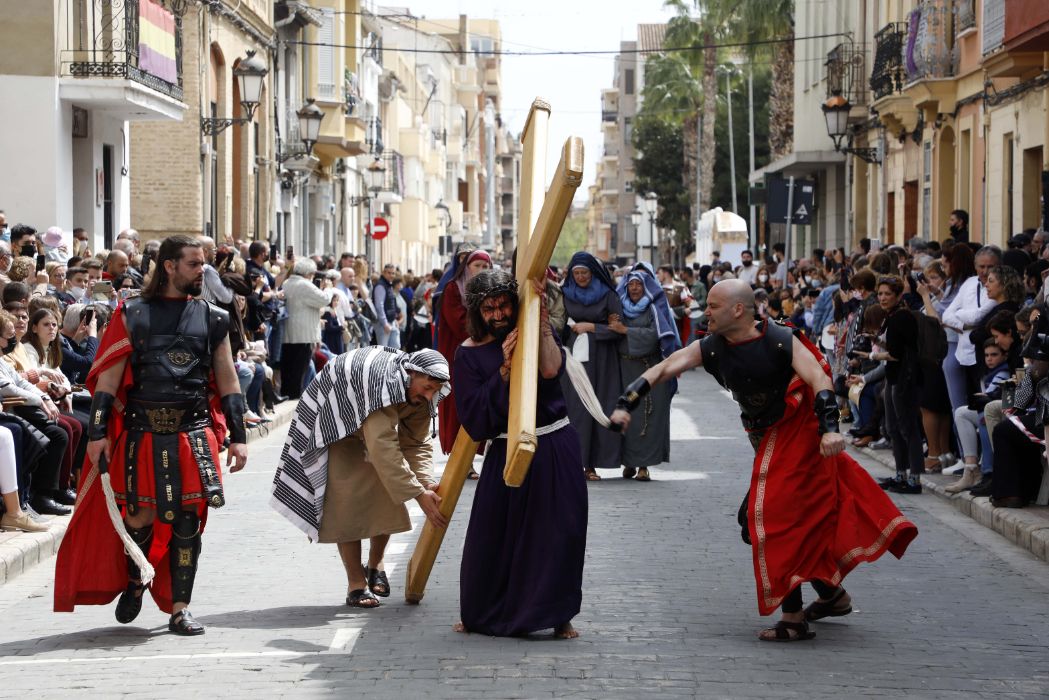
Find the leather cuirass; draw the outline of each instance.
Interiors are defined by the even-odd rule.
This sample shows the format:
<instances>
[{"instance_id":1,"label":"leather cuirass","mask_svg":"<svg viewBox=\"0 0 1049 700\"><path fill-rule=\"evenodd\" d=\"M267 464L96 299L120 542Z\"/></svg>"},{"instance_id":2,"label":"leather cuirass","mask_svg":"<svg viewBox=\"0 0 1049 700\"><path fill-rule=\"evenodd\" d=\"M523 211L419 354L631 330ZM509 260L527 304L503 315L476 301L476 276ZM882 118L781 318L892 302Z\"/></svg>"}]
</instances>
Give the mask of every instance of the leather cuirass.
<instances>
[{"instance_id":1,"label":"leather cuirass","mask_svg":"<svg viewBox=\"0 0 1049 700\"><path fill-rule=\"evenodd\" d=\"M740 405L744 427L748 430L763 430L775 424L784 414L786 392L794 373L792 366L793 329L774 322L766 322L762 335L754 340L732 345L721 336L716 334L707 335L700 342L704 368L724 387L729 390Z\"/></svg>"},{"instance_id":2,"label":"leather cuirass","mask_svg":"<svg viewBox=\"0 0 1049 700\"><path fill-rule=\"evenodd\" d=\"M205 397L209 380L213 353L229 332L229 313L201 300L190 300L186 302L173 334L156 332L157 324L151 321L151 314L159 312L149 300L138 298L126 302L124 311L126 324L133 350L130 360L135 387L129 393L130 399L167 400L177 401Z\"/></svg>"}]
</instances>

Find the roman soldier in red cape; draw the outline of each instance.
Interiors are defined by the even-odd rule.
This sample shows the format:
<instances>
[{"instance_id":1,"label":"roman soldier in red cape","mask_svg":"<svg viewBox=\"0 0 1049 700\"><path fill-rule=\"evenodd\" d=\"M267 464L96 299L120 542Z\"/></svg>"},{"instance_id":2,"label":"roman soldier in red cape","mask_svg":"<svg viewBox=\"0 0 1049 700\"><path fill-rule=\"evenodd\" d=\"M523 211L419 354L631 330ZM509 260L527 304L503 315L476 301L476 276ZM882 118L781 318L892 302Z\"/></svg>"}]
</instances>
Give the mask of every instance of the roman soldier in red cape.
<instances>
[{"instance_id":1,"label":"roman soldier in red cape","mask_svg":"<svg viewBox=\"0 0 1049 700\"><path fill-rule=\"evenodd\" d=\"M852 612L851 599L840 582L860 562L876 560L887 551L900 558L917 533L916 527L906 519L868 473L844 452L844 441L838 430L838 410L826 361L813 345L790 327L771 322L755 322L753 290L741 280L725 280L713 286L707 300L708 335L667 358L626 388L610 420L626 426L632 410L655 383L668 380L702 364L739 402L744 426L755 449L750 490L739 514L744 540L751 545L760 614L767 615L782 607L782 618L776 626L762 631L758 638L767 641L794 641L814 638L808 623L822 618L843 616ZM811 582L820 598L803 610L801 583Z\"/></svg>"},{"instance_id":2,"label":"roman soldier in red cape","mask_svg":"<svg viewBox=\"0 0 1049 700\"><path fill-rule=\"evenodd\" d=\"M126 625L139 615L146 583L111 523L101 480L109 479L127 532L157 572L148 589L160 609L170 614L169 631L185 636L205 632L188 611L208 507L219 508L225 503L218 454L228 431L231 443L227 463L236 472L246 464L245 406L229 345L227 312L193 297L200 294L205 260L201 244L190 236L176 235L163 240L153 275L140 297L129 299L115 313L105 333L86 383L93 397L88 430L88 457L91 467L80 486L75 512L57 556L54 611L71 613L76 605L105 605L119 596L115 619Z\"/></svg>"}]
</instances>

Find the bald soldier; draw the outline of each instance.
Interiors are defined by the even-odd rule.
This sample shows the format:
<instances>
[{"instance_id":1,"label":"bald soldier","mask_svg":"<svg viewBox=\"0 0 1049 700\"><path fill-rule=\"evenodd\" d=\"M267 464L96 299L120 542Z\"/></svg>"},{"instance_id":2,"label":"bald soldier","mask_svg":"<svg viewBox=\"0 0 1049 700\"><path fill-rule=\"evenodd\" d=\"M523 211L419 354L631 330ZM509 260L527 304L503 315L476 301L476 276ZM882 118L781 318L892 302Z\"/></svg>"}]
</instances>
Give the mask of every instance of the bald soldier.
<instances>
[{"instance_id":1,"label":"bald soldier","mask_svg":"<svg viewBox=\"0 0 1049 700\"><path fill-rule=\"evenodd\" d=\"M751 544L760 613L765 616L782 607L782 619L773 627L760 631L759 640L788 642L814 638L808 623L824 618L851 614L851 597L840 584L845 575L862 561L873 561L889 550L898 558L918 532L863 469L843 451L845 444L838 427L838 411L827 362L811 343L789 326L755 319L754 291L742 280L724 280L711 287L706 311L709 334L653 367L627 387L610 419L627 427L631 412L655 384L672 379L691 367L703 366L739 403L743 425L754 448L750 491L737 514L745 543ZM819 599L803 609L801 583L810 582L819 594Z\"/></svg>"}]
</instances>

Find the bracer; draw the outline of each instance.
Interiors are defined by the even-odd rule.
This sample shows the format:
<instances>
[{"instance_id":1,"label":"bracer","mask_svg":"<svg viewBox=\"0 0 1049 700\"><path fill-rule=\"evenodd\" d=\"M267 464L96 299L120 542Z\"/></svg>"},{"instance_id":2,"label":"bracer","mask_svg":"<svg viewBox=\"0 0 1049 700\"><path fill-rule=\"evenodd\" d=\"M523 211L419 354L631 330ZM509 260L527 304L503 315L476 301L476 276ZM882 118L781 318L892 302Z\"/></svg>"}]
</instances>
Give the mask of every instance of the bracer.
<instances>
[{"instance_id":1,"label":"bracer","mask_svg":"<svg viewBox=\"0 0 1049 700\"><path fill-rule=\"evenodd\" d=\"M93 395L89 418L89 423L87 429L87 436L90 441L100 440L106 438L109 418L112 407L115 400L114 395L106 392L96 391Z\"/></svg>"},{"instance_id":2,"label":"bracer","mask_svg":"<svg viewBox=\"0 0 1049 700\"><path fill-rule=\"evenodd\" d=\"M231 444L246 444L245 416L246 408L244 395L240 393L232 393L222 397L221 401L222 409L226 419Z\"/></svg>"},{"instance_id":3,"label":"bracer","mask_svg":"<svg viewBox=\"0 0 1049 700\"><path fill-rule=\"evenodd\" d=\"M839 427L838 423L840 415L835 396L833 392L825 389L816 394L815 399L814 410L818 424L818 431L821 436L826 433L830 432L839 433Z\"/></svg>"},{"instance_id":4,"label":"bracer","mask_svg":"<svg viewBox=\"0 0 1049 700\"><path fill-rule=\"evenodd\" d=\"M616 409L621 409L630 412L636 408L644 396L649 393L651 386L647 380L641 375L629 385L625 389L623 394L619 398L616 403Z\"/></svg>"}]
</instances>

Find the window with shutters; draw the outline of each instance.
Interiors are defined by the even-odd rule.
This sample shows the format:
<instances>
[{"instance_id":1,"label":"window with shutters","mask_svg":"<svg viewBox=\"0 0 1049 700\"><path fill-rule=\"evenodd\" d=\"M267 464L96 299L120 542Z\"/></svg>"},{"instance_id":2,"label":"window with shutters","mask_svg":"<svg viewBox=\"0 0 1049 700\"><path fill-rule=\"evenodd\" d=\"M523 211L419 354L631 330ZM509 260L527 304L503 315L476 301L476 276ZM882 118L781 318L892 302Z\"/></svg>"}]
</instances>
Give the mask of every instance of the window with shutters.
<instances>
[{"instance_id":1,"label":"window with shutters","mask_svg":"<svg viewBox=\"0 0 1049 700\"><path fill-rule=\"evenodd\" d=\"M321 26L317 28L317 55L318 69L317 80L318 98L323 99L334 99L336 94L335 75L335 63L334 36L335 16L329 11L325 11L321 20Z\"/></svg>"}]
</instances>

